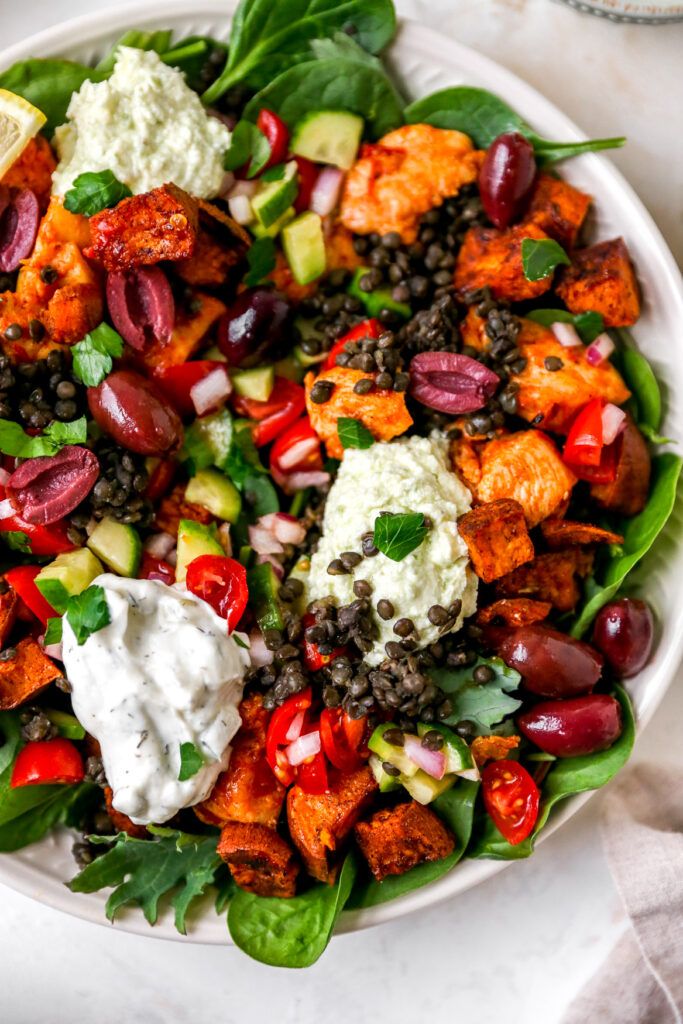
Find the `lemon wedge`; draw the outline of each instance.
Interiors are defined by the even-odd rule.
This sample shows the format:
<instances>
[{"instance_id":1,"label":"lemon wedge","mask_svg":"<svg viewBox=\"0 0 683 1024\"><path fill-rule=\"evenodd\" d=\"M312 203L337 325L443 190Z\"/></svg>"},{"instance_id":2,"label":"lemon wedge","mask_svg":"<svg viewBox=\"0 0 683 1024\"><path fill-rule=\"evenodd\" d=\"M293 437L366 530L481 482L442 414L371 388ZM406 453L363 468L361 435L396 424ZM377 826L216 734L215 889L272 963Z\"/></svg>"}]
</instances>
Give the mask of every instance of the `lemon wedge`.
<instances>
[{"instance_id":1,"label":"lemon wedge","mask_svg":"<svg viewBox=\"0 0 683 1024\"><path fill-rule=\"evenodd\" d=\"M28 143L40 130L46 122L47 118L42 112L22 97L4 89L0 89L0 180L22 152Z\"/></svg>"}]
</instances>

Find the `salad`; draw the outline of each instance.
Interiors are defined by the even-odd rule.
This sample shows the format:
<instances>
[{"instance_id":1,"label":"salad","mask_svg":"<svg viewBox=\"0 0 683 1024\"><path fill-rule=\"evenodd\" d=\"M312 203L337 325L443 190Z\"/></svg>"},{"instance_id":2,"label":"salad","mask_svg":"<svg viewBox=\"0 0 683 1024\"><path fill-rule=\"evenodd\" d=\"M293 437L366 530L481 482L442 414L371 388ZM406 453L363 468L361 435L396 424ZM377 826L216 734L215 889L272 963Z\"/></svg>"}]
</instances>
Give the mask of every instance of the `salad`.
<instances>
[{"instance_id":1,"label":"salad","mask_svg":"<svg viewBox=\"0 0 683 1024\"><path fill-rule=\"evenodd\" d=\"M155 924L161 900L170 900L179 932L207 893L242 951L270 965L301 967L322 955L342 909L371 907L438 879L464 858L527 858L558 800L605 784L629 758L636 726L626 686L649 659L656 627L648 604L620 592L668 520L682 463L659 434L663 405L655 376L627 333L641 313L637 275L623 238L593 238L585 220L594 202L557 173L558 162L625 143L623 138L564 143L543 139L498 96L462 85L407 103L380 59L396 30L392 0L241 1L229 41L131 29L93 68L57 58L21 61L0 74L0 852L18 851L60 826L74 830L75 893L108 888L107 916L133 903Z\"/></svg>"}]
</instances>

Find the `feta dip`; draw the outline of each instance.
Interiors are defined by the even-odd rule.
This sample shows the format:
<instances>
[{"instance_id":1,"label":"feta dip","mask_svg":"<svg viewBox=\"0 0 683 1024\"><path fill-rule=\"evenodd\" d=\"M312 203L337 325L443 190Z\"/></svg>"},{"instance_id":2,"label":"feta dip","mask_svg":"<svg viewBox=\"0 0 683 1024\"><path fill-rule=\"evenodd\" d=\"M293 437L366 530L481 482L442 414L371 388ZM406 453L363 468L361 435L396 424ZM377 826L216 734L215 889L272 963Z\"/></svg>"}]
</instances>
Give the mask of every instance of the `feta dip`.
<instances>
[{"instance_id":1,"label":"feta dip","mask_svg":"<svg viewBox=\"0 0 683 1024\"><path fill-rule=\"evenodd\" d=\"M53 194L62 195L70 189L75 178L82 173L109 170L136 195L170 182L200 198L211 198L219 193L224 178L223 155L230 145L231 132L219 120L208 115L198 96L189 88L181 71L163 64L156 52L121 46L109 80L99 83L86 81L72 98L67 111L68 122L55 130L54 142L60 161L53 175Z\"/></svg>"},{"instance_id":2,"label":"feta dip","mask_svg":"<svg viewBox=\"0 0 683 1024\"><path fill-rule=\"evenodd\" d=\"M382 599L392 602L394 614L388 621L376 616L379 637L365 659L374 666L386 658L384 644L399 639L392 627L398 618L409 617L414 623L420 648L435 642L443 631L429 621L428 610L436 604L447 608L459 599L463 606L450 631L457 631L476 608L477 578L469 566L467 549L457 530L457 519L471 508L471 494L449 467L447 440L437 433L428 438L416 437L389 444L377 443L366 449L347 449L325 506L322 538L312 559L306 584L309 600L332 596L340 606L354 601L353 581L367 580L373 588L373 605ZM375 520L383 511L395 513L422 512L432 523L424 541L414 551L398 562L381 553L373 557L366 557L347 575L329 575L327 565L345 551L361 552L361 537L374 529Z\"/></svg>"},{"instance_id":3,"label":"feta dip","mask_svg":"<svg viewBox=\"0 0 683 1024\"><path fill-rule=\"evenodd\" d=\"M166 822L182 808L196 804L209 794L219 773L228 766L231 740L242 723L238 710L249 656L226 632L226 623L207 603L188 592L157 581L137 580L103 574L93 581L104 590L111 624L93 633L79 646L66 616L63 621L63 660L71 685L74 712L85 729L100 742L106 778L113 791L113 806L139 824ZM191 742L206 762L193 777L180 782L181 745Z\"/></svg>"}]
</instances>

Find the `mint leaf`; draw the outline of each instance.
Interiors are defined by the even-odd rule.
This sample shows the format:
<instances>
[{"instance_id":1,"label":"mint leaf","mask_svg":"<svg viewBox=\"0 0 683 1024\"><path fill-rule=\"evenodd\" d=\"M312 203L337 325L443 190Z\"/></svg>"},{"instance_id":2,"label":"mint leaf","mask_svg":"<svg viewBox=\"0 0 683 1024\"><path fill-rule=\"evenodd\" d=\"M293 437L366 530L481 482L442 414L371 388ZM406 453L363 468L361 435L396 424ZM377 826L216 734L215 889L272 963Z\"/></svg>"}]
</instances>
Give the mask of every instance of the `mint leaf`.
<instances>
[{"instance_id":1,"label":"mint leaf","mask_svg":"<svg viewBox=\"0 0 683 1024\"><path fill-rule=\"evenodd\" d=\"M446 668L433 670L429 673L435 684L448 694L453 711L445 721L448 725L466 721L472 723L478 735L488 735L495 726L521 706L521 701L507 695L518 688L521 677L517 671L509 667L499 658L479 658L475 664L461 669L454 670ZM479 666L488 666L496 675L489 683L479 684L475 681L474 673Z\"/></svg>"},{"instance_id":2,"label":"mint leaf","mask_svg":"<svg viewBox=\"0 0 683 1024\"><path fill-rule=\"evenodd\" d=\"M349 448L366 449L371 447L374 443L374 437L361 421L353 418L343 417L339 417L337 421L337 430L339 438L343 448Z\"/></svg>"},{"instance_id":3,"label":"mint leaf","mask_svg":"<svg viewBox=\"0 0 683 1024\"><path fill-rule=\"evenodd\" d=\"M178 781L185 781L195 776L205 763L203 756L196 746L191 742L185 742L180 745L180 756L181 762L178 777Z\"/></svg>"},{"instance_id":4,"label":"mint leaf","mask_svg":"<svg viewBox=\"0 0 683 1024\"><path fill-rule=\"evenodd\" d=\"M72 366L74 375L80 382L89 387L97 387L111 370L113 365L113 357L121 357L123 350L123 340L119 334L107 324L103 322L72 348L73 362Z\"/></svg>"},{"instance_id":5,"label":"mint leaf","mask_svg":"<svg viewBox=\"0 0 683 1024\"><path fill-rule=\"evenodd\" d=\"M12 550L23 553L31 553L30 541L27 535L22 531L1 531L0 536L6 545Z\"/></svg>"},{"instance_id":6,"label":"mint leaf","mask_svg":"<svg viewBox=\"0 0 683 1024\"><path fill-rule=\"evenodd\" d=\"M34 437L27 434L17 422L0 418L0 449L4 454L23 459L54 455L67 444L83 444L87 438L87 423L84 416L69 423L54 422L49 425L42 434Z\"/></svg>"},{"instance_id":7,"label":"mint leaf","mask_svg":"<svg viewBox=\"0 0 683 1024\"><path fill-rule=\"evenodd\" d=\"M103 588L98 585L91 585L80 594L69 597L66 608L66 617L73 631L79 646L83 645L90 635L107 626L111 620L108 606Z\"/></svg>"},{"instance_id":8,"label":"mint leaf","mask_svg":"<svg viewBox=\"0 0 683 1024\"><path fill-rule=\"evenodd\" d=\"M524 238L521 244L521 251L523 270L525 278L530 281L538 281L545 278L560 264L570 265L570 260L563 248L555 240L548 238L544 239Z\"/></svg>"},{"instance_id":9,"label":"mint leaf","mask_svg":"<svg viewBox=\"0 0 683 1024\"><path fill-rule=\"evenodd\" d=\"M401 561L424 541L428 531L422 513L416 513L396 514L391 513L377 517L375 523L373 541L376 548L394 561Z\"/></svg>"},{"instance_id":10,"label":"mint leaf","mask_svg":"<svg viewBox=\"0 0 683 1024\"><path fill-rule=\"evenodd\" d=\"M63 626L62 617L53 617L48 619L44 638L44 642L46 646L60 643L62 640Z\"/></svg>"},{"instance_id":11,"label":"mint leaf","mask_svg":"<svg viewBox=\"0 0 683 1024\"><path fill-rule=\"evenodd\" d=\"M525 314L526 318L549 328L556 322L569 323L574 326L585 345L591 344L599 334L605 330L603 316L597 311L589 311L579 314L573 314L566 310L556 309L539 309L530 311Z\"/></svg>"},{"instance_id":12,"label":"mint leaf","mask_svg":"<svg viewBox=\"0 0 683 1024\"><path fill-rule=\"evenodd\" d=\"M255 241L247 252L247 261L250 268L244 279L244 283L251 287L263 280L276 266L276 252L274 240L268 236Z\"/></svg>"},{"instance_id":13,"label":"mint leaf","mask_svg":"<svg viewBox=\"0 0 683 1024\"><path fill-rule=\"evenodd\" d=\"M232 133L230 147L224 155L223 164L224 169L228 171L234 171L249 163L247 178L253 178L262 170L270 158L271 152L270 144L264 134L251 122L244 120L239 120Z\"/></svg>"},{"instance_id":14,"label":"mint leaf","mask_svg":"<svg viewBox=\"0 0 683 1024\"><path fill-rule=\"evenodd\" d=\"M64 206L70 212L90 217L104 209L115 206L123 199L132 196L131 190L117 179L110 169L96 172L86 172L78 175L74 181L71 189L66 192L64 199Z\"/></svg>"}]
</instances>

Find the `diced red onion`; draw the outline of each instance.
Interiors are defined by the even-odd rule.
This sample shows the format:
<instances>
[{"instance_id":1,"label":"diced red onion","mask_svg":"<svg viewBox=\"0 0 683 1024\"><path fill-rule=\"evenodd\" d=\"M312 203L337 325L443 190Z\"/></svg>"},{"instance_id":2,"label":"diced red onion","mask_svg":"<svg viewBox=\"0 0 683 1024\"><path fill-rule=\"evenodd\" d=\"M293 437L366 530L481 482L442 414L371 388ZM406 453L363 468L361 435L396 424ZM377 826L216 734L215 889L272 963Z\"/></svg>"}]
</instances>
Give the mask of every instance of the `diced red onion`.
<instances>
[{"instance_id":1,"label":"diced red onion","mask_svg":"<svg viewBox=\"0 0 683 1024\"><path fill-rule=\"evenodd\" d=\"M270 513L259 518L257 525L267 529L281 544L291 544L298 545L305 539L306 533L305 527L295 517L285 513Z\"/></svg>"},{"instance_id":2,"label":"diced red onion","mask_svg":"<svg viewBox=\"0 0 683 1024\"><path fill-rule=\"evenodd\" d=\"M63 662L63 655L62 642L46 645L44 643L44 635L39 640L39 641L44 650L45 654L49 657Z\"/></svg>"},{"instance_id":3,"label":"diced red onion","mask_svg":"<svg viewBox=\"0 0 683 1024\"><path fill-rule=\"evenodd\" d=\"M273 533L264 526L257 523L249 526L248 530L250 546L260 555L277 554L281 554L283 550L282 544L278 541Z\"/></svg>"},{"instance_id":4,"label":"diced red onion","mask_svg":"<svg viewBox=\"0 0 683 1024\"><path fill-rule=\"evenodd\" d=\"M606 446L612 444L617 437L626 427L626 413L617 406L612 403L607 403L602 411L602 420L603 442Z\"/></svg>"},{"instance_id":5,"label":"diced red onion","mask_svg":"<svg viewBox=\"0 0 683 1024\"><path fill-rule=\"evenodd\" d=\"M446 765L446 755L440 750L435 751L422 746L421 738L407 734L404 741L404 751L410 759L429 775L436 779L442 779L445 773Z\"/></svg>"},{"instance_id":6,"label":"diced red onion","mask_svg":"<svg viewBox=\"0 0 683 1024\"><path fill-rule=\"evenodd\" d=\"M595 366L599 365L611 356L615 348L614 342L606 332L602 332L592 343L586 351L586 359L591 365Z\"/></svg>"},{"instance_id":7,"label":"diced red onion","mask_svg":"<svg viewBox=\"0 0 683 1024\"><path fill-rule=\"evenodd\" d=\"M0 500L0 521L11 517L15 515L16 511L12 502L8 499Z\"/></svg>"},{"instance_id":8,"label":"diced red onion","mask_svg":"<svg viewBox=\"0 0 683 1024\"><path fill-rule=\"evenodd\" d=\"M175 568L177 564L177 548L173 548L166 557L168 564Z\"/></svg>"},{"instance_id":9,"label":"diced red onion","mask_svg":"<svg viewBox=\"0 0 683 1024\"><path fill-rule=\"evenodd\" d=\"M143 546L145 551L156 558L165 559L170 552L176 545L176 539L171 535L164 532L160 532L152 535L146 539Z\"/></svg>"},{"instance_id":10,"label":"diced red onion","mask_svg":"<svg viewBox=\"0 0 683 1024\"><path fill-rule=\"evenodd\" d=\"M232 218L239 224L243 226L249 224L253 221L254 217L252 206L249 197L245 195L231 196L228 202L229 211Z\"/></svg>"},{"instance_id":11,"label":"diced red onion","mask_svg":"<svg viewBox=\"0 0 683 1024\"><path fill-rule=\"evenodd\" d=\"M321 170L316 180L311 194L310 209L322 217L329 215L337 205L344 175L342 170L332 167L326 167Z\"/></svg>"},{"instance_id":12,"label":"diced red onion","mask_svg":"<svg viewBox=\"0 0 683 1024\"><path fill-rule=\"evenodd\" d=\"M319 438L317 436L303 439L290 446L278 459L280 467L285 473L297 465L302 463L308 456L317 452L320 444Z\"/></svg>"},{"instance_id":13,"label":"diced red onion","mask_svg":"<svg viewBox=\"0 0 683 1024\"><path fill-rule=\"evenodd\" d=\"M0 486L4 486L7 482L9 480L10 474L6 469L0 467Z\"/></svg>"},{"instance_id":14,"label":"diced red onion","mask_svg":"<svg viewBox=\"0 0 683 1024\"><path fill-rule=\"evenodd\" d=\"M204 415L221 407L229 396L232 390L232 384L224 366L219 366L194 384L190 391L190 396L198 416Z\"/></svg>"},{"instance_id":15,"label":"diced red onion","mask_svg":"<svg viewBox=\"0 0 683 1024\"><path fill-rule=\"evenodd\" d=\"M237 123L237 119L234 115L226 114L212 107L207 107L206 112L207 116L219 121L232 131Z\"/></svg>"},{"instance_id":16,"label":"diced red onion","mask_svg":"<svg viewBox=\"0 0 683 1024\"><path fill-rule=\"evenodd\" d=\"M313 757L321 751L321 743L320 732L317 730L300 736L286 748L286 753L290 765L296 766Z\"/></svg>"},{"instance_id":17,"label":"diced red onion","mask_svg":"<svg viewBox=\"0 0 683 1024\"><path fill-rule=\"evenodd\" d=\"M583 344L581 339L573 324L564 322L557 321L550 326L553 333L562 346L567 348L580 346Z\"/></svg>"},{"instance_id":18,"label":"diced red onion","mask_svg":"<svg viewBox=\"0 0 683 1024\"><path fill-rule=\"evenodd\" d=\"M282 478L282 483L278 480L279 485L282 487L286 494L290 495L310 487L318 488L324 486L330 482L330 474L326 472L312 470L292 473L287 476Z\"/></svg>"},{"instance_id":19,"label":"diced red onion","mask_svg":"<svg viewBox=\"0 0 683 1024\"><path fill-rule=\"evenodd\" d=\"M265 667L273 663L274 653L267 648L262 634L260 630L256 629L249 634L250 648L250 653L252 665L257 668Z\"/></svg>"},{"instance_id":20,"label":"diced red onion","mask_svg":"<svg viewBox=\"0 0 683 1024\"><path fill-rule=\"evenodd\" d=\"M257 181L251 180L238 180L228 194L228 198L231 199L236 196L247 196L247 198L252 198L259 187Z\"/></svg>"},{"instance_id":21,"label":"diced red onion","mask_svg":"<svg viewBox=\"0 0 683 1024\"><path fill-rule=\"evenodd\" d=\"M232 542L230 532L230 523L222 523L218 528L218 537L222 547L227 557L232 557Z\"/></svg>"},{"instance_id":22,"label":"diced red onion","mask_svg":"<svg viewBox=\"0 0 683 1024\"><path fill-rule=\"evenodd\" d=\"M225 198L234 186L235 182L235 175L229 171L225 171L218 193L220 197Z\"/></svg>"},{"instance_id":23,"label":"diced red onion","mask_svg":"<svg viewBox=\"0 0 683 1024\"><path fill-rule=\"evenodd\" d=\"M290 744L300 737L303 727L305 716L305 711L300 711L294 717L286 734L285 738Z\"/></svg>"},{"instance_id":24,"label":"diced red onion","mask_svg":"<svg viewBox=\"0 0 683 1024\"><path fill-rule=\"evenodd\" d=\"M471 768L456 772L457 776L464 779L472 781L479 781L481 776L479 770L476 765Z\"/></svg>"},{"instance_id":25,"label":"diced red onion","mask_svg":"<svg viewBox=\"0 0 683 1024\"><path fill-rule=\"evenodd\" d=\"M275 558L273 554L257 554L257 564L270 564L279 580L284 579L284 570L282 564Z\"/></svg>"}]
</instances>

